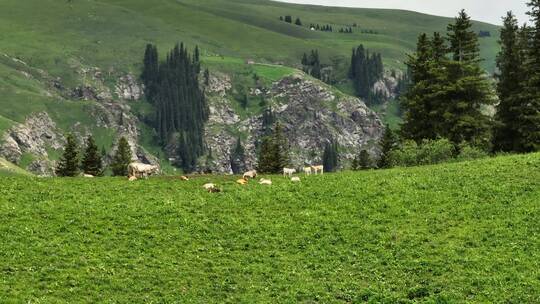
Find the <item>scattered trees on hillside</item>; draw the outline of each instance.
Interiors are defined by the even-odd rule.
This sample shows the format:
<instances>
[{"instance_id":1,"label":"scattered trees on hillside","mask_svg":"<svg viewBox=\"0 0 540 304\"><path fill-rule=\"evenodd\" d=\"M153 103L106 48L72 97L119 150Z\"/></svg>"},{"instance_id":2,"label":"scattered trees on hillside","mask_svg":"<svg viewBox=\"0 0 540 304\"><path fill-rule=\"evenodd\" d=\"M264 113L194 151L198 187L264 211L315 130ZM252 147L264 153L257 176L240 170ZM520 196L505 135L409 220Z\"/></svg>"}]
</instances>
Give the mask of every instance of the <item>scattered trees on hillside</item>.
<instances>
[{"instance_id":1,"label":"scattered trees on hillside","mask_svg":"<svg viewBox=\"0 0 540 304\"><path fill-rule=\"evenodd\" d=\"M409 57L407 64L411 73L411 85L402 103L405 112L404 123L402 127L402 133L405 139L411 139L419 143L426 139L447 138L457 145L464 141L476 146L487 147L490 141L490 117L483 112L485 106L494 104L494 97L490 90L490 85L480 65L478 36L472 29L471 18L462 10L453 24L448 25L448 34L446 40L436 32L431 40L425 33L419 36L416 53Z\"/></svg>"},{"instance_id":2,"label":"scattered trees on hillside","mask_svg":"<svg viewBox=\"0 0 540 304\"><path fill-rule=\"evenodd\" d=\"M302 22L301 22L300 18L296 18L295 25L300 26L302 26Z\"/></svg>"},{"instance_id":3,"label":"scattered trees on hillside","mask_svg":"<svg viewBox=\"0 0 540 304\"><path fill-rule=\"evenodd\" d=\"M114 155L113 160L110 166L112 170L114 176L128 176L128 166L132 160L132 155L131 148L128 141L125 137L121 137L118 143L117 149Z\"/></svg>"},{"instance_id":4,"label":"scattered trees on hillside","mask_svg":"<svg viewBox=\"0 0 540 304\"><path fill-rule=\"evenodd\" d=\"M102 158L94 139L91 135L87 137L86 142L84 154L81 165L83 173L94 176L103 176L103 165Z\"/></svg>"},{"instance_id":5,"label":"scattered trees on hillside","mask_svg":"<svg viewBox=\"0 0 540 304\"><path fill-rule=\"evenodd\" d=\"M208 107L204 95L199 86L198 76L200 72L199 50L196 46L192 57L183 44L177 45L168 53L166 60L160 63L156 71L155 67L157 59L157 48L153 46L147 46L142 77L145 85L145 94L155 106L156 112L153 123L163 147L174 141L178 144L177 152L180 165L185 172L190 172L195 169L197 160L204 152L203 138L204 132L204 125L208 118ZM156 92L151 91L152 81L157 81Z\"/></svg>"},{"instance_id":6,"label":"scattered trees on hillside","mask_svg":"<svg viewBox=\"0 0 540 304\"><path fill-rule=\"evenodd\" d=\"M79 155L77 143L74 135L70 133L67 136L63 154L59 161L59 162L55 171L56 175L62 177L76 177L79 173Z\"/></svg>"},{"instance_id":7,"label":"scattered trees on hillside","mask_svg":"<svg viewBox=\"0 0 540 304\"><path fill-rule=\"evenodd\" d=\"M290 162L289 157L289 145L282 128L281 124L276 123L273 130L272 134L263 138L259 151L258 164L258 171L262 173L276 174L281 173L283 168L288 166Z\"/></svg>"},{"instance_id":8,"label":"scattered trees on hillside","mask_svg":"<svg viewBox=\"0 0 540 304\"><path fill-rule=\"evenodd\" d=\"M352 34L353 32L353 31L352 27L348 27L344 28L340 28L339 33L341 33Z\"/></svg>"},{"instance_id":9,"label":"scattered trees on hillside","mask_svg":"<svg viewBox=\"0 0 540 304\"><path fill-rule=\"evenodd\" d=\"M322 26L318 24L310 24L310 29L312 29L318 31L329 32L333 32L333 30L332 26L327 24L328 25L322 25Z\"/></svg>"},{"instance_id":10,"label":"scattered trees on hillside","mask_svg":"<svg viewBox=\"0 0 540 304\"><path fill-rule=\"evenodd\" d=\"M380 102L383 97L380 94L380 92L375 92L372 90L375 83L383 77L384 73L384 67L382 61L382 56L378 53L370 54L368 50L366 50L362 44L360 46L352 50L351 63L348 76L353 81L353 85L358 96L365 99L372 104Z\"/></svg>"}]
</instances>

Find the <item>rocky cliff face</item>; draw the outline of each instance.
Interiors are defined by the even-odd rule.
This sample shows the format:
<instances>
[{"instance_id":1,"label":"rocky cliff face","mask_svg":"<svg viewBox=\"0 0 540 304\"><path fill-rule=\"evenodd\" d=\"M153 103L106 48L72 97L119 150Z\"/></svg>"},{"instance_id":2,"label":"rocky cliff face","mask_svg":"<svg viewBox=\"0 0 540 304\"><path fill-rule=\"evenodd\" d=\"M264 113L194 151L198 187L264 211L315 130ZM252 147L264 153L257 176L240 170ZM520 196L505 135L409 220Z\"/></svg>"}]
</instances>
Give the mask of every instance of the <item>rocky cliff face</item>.
<instances>
[{"instance_id":1,"label":"rocky cliff face","mask_svg":"<svg viewBox=\"0 0 540 304\"><path fill-rule=\"evenodd\" d=\"M32 154L36 159L28 166L28 170L39 175L46 176L54 176L53 163L49 160L48 149L61 149L65 142L65 139L53 120L49 116L46 112L40 112L28 117L24 123L13 126L3 137L2 143L0 146L0 156L15 164L20 164L21 159L25 153Z\"/></svg>"},{"instance_id":2,"label":"rocky cliff face","mask_svg":"<svg viewBox=\"0 0 540 304\"><path fill-rule=\"evenodd\" d=\"M370 151L372 155L377 155L379 151L376 144L382 136L383 130L383 125L376 114L368 108L361 100L335 92L331 88L320 82L299 74L299 75L287 77L278 82L274 83L267 94L273 111L277 119L282 124L291 149L291 161L295 167L320 163L325 143L332 139L338 142L343 151L341 155L342 163L348 163L362 148ZM257 157L256 152L256 144L263 134L262 115L241 120L230 106L230 102L225 99L220 91L217 99L212 102L210 119L207 129L206 140L208 147L212 152L211 170L224 173L231 173L231 154L237 138L226 130L237 130L246 135L247 139L243 143L246 151L245 168L256 168ZM208 162L201 162L201 170L208 166ZM230 87L223 83L222 88Z\"/></svg>"}]
</instances>

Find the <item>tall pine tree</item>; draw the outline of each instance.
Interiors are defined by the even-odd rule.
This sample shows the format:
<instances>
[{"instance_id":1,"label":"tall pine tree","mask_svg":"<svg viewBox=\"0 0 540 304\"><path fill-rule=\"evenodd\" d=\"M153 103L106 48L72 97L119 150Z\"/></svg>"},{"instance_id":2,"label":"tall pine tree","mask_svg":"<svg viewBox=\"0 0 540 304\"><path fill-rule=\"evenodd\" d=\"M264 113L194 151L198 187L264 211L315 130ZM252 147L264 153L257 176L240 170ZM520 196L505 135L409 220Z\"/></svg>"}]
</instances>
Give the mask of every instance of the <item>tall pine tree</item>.
<instances>
[{"instance_id":1,"label":"tall pine tree","mask_svg":"<svg viewBox=\"0 0 540 304\"><path fill-rule=\"evenodd\" d=\"M381 151L381 155L377 163L377 167L382 169L391 167L390 156L391 151L395 149L397 145L397 139L394 133L390 127L386 124L385 132L381 140L380 145Z\"/></svg>"},{"instance_id":2,"label":"tall pine tree","mask_svg":"<svg viewBox=\"0 0 540 304\"><path fill-rule=\"evenodd\" d=\"M121 137L118 143L117 149L114 155L113 160L111 164L111 168L114 176L128 176L128 166L132 160L132 155L131 148L128 141L125 137Z\"/></svg>"},{"instance_id":3,"label":"tall pine tree","mask_svg":"<svg viewBox=\"0 0 540 304\"><path fill-rule=\"evenodd\" d=\"M520 108L518 116L519 124L519 137L520 135L519 146L520 152L540 151L540 0L531 0L528 4L530 9L528 13L533 24L530 32L531 42L528 54L529 56L526 68L527 74L529 78L525 90L525 97L519 105Z\"/></svg>"},{"instance_id":4,"label":"tall pine tree","mask_svg":"<svg viewBox=\"0 0 540 304\"><path fill-rule=\"evenodd\" d=\"M103 176L103 167L102 158L99 151L94 139L92 136L88 136L86 140L86 145L84 154L81 165L84 173L89 175L96 176Z\"/></svg>"},{"instance_id":5,"label":"tall pine tree","mask_svg":"<svg viewBox=\"0 0 540 304\"><path fill-rule=\"evenodd\" d=\"M59 162L55 171L56 175L62 177L76 177L79 173L79 156L77 144L74 136L70 132L67 136L63 154L59 161Z\"/></svg>"},{"instance_id":6,"label":"tall pine tree","mask_svg":"<svg viewBox=\"0 0 540 304\"><path fill-rule=\"evenodd\" d=\"M338 169L339 163L339 158L338 145L335 141L331 141L326 143L325 146L322 159L323 161L324 170L327 172L334 172Z\"/></svg>"},{"instance_id":7,"label":"tall pine tree","mask_svg":"<svg viewBox=\"0 0 540 304\"><path fill-rule=\"evenodd\" d=\"M449 49L453 59L447 62L445 69L448 81L446 87L440 87L442 98L445 102L442 123L438 129L441 137L448 138L456 145L465 142L485 148L491 143L491 124L490 117L484 113L485 107L494 103L488 80L480 65L481 60L477 33L472 28L471 18L462 9L454 23L448 26L448 33Z\"/></svg>"}]
</instances>

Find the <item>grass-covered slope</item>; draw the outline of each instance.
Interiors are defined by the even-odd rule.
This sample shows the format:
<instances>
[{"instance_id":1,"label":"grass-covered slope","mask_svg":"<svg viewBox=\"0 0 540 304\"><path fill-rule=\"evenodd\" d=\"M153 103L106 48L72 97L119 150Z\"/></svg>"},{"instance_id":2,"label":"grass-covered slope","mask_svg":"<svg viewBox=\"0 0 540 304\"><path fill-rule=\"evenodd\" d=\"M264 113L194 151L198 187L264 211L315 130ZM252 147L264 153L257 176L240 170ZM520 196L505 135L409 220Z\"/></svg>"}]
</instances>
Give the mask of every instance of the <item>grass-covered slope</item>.
<instances>
[{"instance_id":1,"label":"grass-covered slope","mask_svg":"<svg viewBox=\"0 0 540 304\"><path fill-rule=\"evenodd\" d=\"M17 166L0 157L0 178L4 177L17 176L31 176L31 174ZM1 179L0 182L1 184Z\"/></svg>"},{"instance_id":2,"label":"grass-covered slope","mask_svg":"<svg viewBox=\"0 0 540 304\"><path fill-rule=\"evenodd\" d=\"M540 257L540 153L426 167L372 172L331 174L303 179L302 184L292 184L282 177L273 177L274 185L268 188L253 183L244 188L233 183L233 178L201 177L185 183L175 179L158 178L130 183L122 179L50 179L4 178L0 180L0 302L108 302L123 303L146 302L187 303L349 303L353 302L392 303L424 302L429 303L499 303L503 302L532 303L540 301L539 261ZM200 186L207 181L214 181L223 187L224 193L208 194Z\"/></svg>"},{"instance_id":3,"label":"grass-covered slope","mask_svg":"<svg viewBox=\"0 0 540 304\"><path fill-rule=\"evenodd\" d=\"M236 0L227 1L217 0L80 0L68 1L46 0L5 0L0 3L0 51L20 58L32 65L46 70L56 76L60 76L68 85L73 85L77 76L73 67L80 65L96 66L108 71L138 70L146 42L157 43L163 53L180 40L192 46L199 44L205 52L246 59L251 58L261 61L293 63L298 65L302 53L315 49L319 49L325 63L338 60L343 65L347 64L351 49L361 43L373 50L382 53L387 65L391 67L402 67L405 54L413 50L419 33L438 31L444 32L451 19L404 11L390 10L335 8L287 4L263 0L252 1ZM475 23L475 30L490 31L494 37L482 39L482 50L487 70L492 70L497 47L496 40L498 27L483 23ZM308 30L307 26L311 23L330 24L336 29L358 23L354 34L328 33ZM303 19L304 28L279 21L278 17L289 14ZM377 31L377 35L360 33L361 29Z\"/></svg>"}]
</instances>

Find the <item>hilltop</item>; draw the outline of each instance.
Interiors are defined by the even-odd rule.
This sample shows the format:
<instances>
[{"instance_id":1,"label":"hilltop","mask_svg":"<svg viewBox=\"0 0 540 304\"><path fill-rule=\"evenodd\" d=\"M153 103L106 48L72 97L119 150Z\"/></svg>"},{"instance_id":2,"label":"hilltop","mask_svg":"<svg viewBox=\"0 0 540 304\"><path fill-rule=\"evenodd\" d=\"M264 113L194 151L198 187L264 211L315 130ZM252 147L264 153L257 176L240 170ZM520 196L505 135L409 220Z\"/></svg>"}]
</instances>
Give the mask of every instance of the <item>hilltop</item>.
<instances>
[{"instance_id":1,"label":"hilltop","mask_svg":"<svg viewBox=\"0 0 540 304\"><path fill-rule=\"evenodd\" d=\"M538 234L540 187L540 153L415 168L332 174L303 178L299 185L279 176L269 176L275 182L271 188L253 183L243 187L235 184L234 177L201 176L186 182L171 178L152 178L131 183L124 179L64 179L4 178L0 186L0 243L2 247L0 262L3 282L0 286L0 301L37 302L73 301L152 302L300 302L304 303L397 302L453 303L458 302L514 302L529 303L538 301L540 287L537 279L538 239L531 236ZM224 189L221 194L207 193L201 186L207 182L214 182Z\"/></svg>"}]
</instances>

